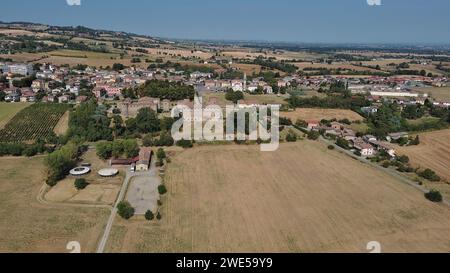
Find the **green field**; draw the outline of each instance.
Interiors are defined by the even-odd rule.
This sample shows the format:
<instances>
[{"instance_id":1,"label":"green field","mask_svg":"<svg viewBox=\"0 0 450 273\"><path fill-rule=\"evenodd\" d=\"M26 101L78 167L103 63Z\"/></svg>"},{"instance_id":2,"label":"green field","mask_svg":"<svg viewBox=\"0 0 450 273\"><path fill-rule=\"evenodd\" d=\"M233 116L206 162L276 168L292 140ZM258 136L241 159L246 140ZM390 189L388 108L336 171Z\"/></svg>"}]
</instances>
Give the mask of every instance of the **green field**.
<instances>
[{"instance_id":1,"label":"green field","mask_svg":"<svg viewBox=\"0 0 450 273\"><path fill-rule=\"evenodd\" d=\"M20 111L26 107L30 105L30 103L0 103L0 128L3 128L5 124L7 124L9 121L11 119Z\"/></svg>"}]
</instances>

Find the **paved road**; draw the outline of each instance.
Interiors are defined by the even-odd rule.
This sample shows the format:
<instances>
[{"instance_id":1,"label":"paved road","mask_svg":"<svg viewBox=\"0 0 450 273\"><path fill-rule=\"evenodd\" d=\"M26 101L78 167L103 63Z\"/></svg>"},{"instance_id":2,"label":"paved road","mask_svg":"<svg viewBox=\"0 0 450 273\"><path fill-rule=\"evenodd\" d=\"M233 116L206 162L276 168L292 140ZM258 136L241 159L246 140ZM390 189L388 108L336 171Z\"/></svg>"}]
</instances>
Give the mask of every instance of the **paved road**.
<instances>
[{"instance_id":1,"label":"paved road","mask_svg":"<svg viewBox=\"0 0 450 273\"><path fill-rule=\"evenodd\" d=\"M151 161L150 171L146 172L141 172L131 173L127 168L127 172L116 202L114 206L111 211L111 214L106 225L104 233L101 238L96 253L103 253L111 231L113 223L118 211L117 208L118 204L124 199L131 180L136 177L148 177L152 178L158 175L156 166L155 165L155 160Z\"/></svg>"},{"instance_id":2,"label":"paved road","mask_svg":"<svg viewBox=\"0 0 450 273\"><path fill-rule=\"evenodd\" d=\"M97 253L103 253L108 239L110 234L115 217L117 213L117 208L118 204L122 201L125 196L126 190L127 192L128 185L130 181L136 174L132 174L131 172L127 170L126 176L123 183L116 202L113 207L111 211L111 214L108 220L103 236L102 236L97 249Z\"/></svg>"},{"instance_id":3,"label":"paved road","mask_svg":"<svg viewBox=\"0 0 450 273\"><path fill-rule=\"evenodd\" d=\"M397 180L409 185L415 188L425 194L429 192L429 190L422 186L418 184L414 181L397 172L397 171L389 168L385 168L364 158L354 155L351 151L347 150L344 149L338 146L333 142L324 138L321 136L319 140L328 145L333 145L338 151L342 152L351 157L360 161L365 164L367 164L384 172L389 174L389 175L393 176L398 179ZM450 206L450 201L444 198L443 203L449 206Z\"/></svg>"}]
</instances>

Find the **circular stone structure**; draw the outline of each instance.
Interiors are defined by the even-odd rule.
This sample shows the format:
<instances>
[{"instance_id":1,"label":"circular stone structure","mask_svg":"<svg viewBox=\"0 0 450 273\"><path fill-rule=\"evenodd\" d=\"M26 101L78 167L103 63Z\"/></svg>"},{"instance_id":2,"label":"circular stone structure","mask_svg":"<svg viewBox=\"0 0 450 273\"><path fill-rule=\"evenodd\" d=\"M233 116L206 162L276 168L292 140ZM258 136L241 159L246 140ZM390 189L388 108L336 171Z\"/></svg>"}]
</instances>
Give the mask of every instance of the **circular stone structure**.
<instances>
[{"instance_id":1,"label":"circular stone structure","mask_svg":"<svg viewBox=\"0 0 450 273\"><path fill-rule=\"evenodd\" d=\"M99 171L98 172L99 175L103 177L111 177L115 176L120 172L116 169L112 168L106 168L108 169L103 169Z\"/></svg>"},{"instance_id":2,"label":"circular stone structure","mask_svg":"<svg viewBox=\"0 0 450 273\"><path fill-rule=\"evenodd\" d=\"M72 169L70 172L71 175L76 176L81 176L89 173L92 170L88 167L79 167Z\"/></svg>"}]
</instances>

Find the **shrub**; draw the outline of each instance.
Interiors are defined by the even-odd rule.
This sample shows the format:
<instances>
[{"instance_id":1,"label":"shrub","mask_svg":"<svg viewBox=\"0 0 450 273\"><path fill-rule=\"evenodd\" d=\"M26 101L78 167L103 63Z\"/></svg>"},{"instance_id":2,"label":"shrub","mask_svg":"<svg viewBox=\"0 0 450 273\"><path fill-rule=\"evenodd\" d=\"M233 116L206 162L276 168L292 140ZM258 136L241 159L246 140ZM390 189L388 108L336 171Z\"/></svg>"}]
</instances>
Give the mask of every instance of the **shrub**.
<instances>
[{"instance_id":1,"label":"shrub","mask_svg":"<svg viewBox=\"0 0 450 273\"><path fill-rule=\"evenodd\" d=\"M397 160L402 163L405 164L409 163L410 161L409 157L405 155L398 157Z\"/></svg>"},{"instance_id":2,"label":"shrub","mask_svg":"<svg viewBox=\"0 0 450 273\"><path fill-rule=\"evenodd\" d=\"M143 139L142 138L143 146L145 147L149 147L154 146L154 143L152 135L145 135Z\"/></svg>"},{"instance_id":3,"label":"shrub","mask_svg":"<svg viewBox=\"0 0 450 273\"><path fill-rule=\"evenodd\" d=\"M177 142L176 145L178 146L186 149L187 148L192 148L193 146L193 145L192 141L188 140L181 140Z\"/></svg>"},{"instance_id":4,"label":"shrub","mask_svg":"<svg viewBox=\"0 0 450 273\"><path fill-rule=\"evenodd\" d=\"M336 146L337 145L342 148L345 149L349 149L349 143L346 139L342 138L338 138L336 142Z\"/></svg>"},{"instance_id":5,"label":"shrub","mask_svg":"<svg viewBox=\"0 0 450 273\"><path fill-rule=\"evenodd\" d=\"M155 217L153 212L150 210L148 210L145 214L145 219L149 221L155 220L154 219Z\"/></svg>"},{"instance_id":6,"label":"shrub","mask_svg":"<svg viewBox=\"0 0 450 273\"><path fill-rule=\"evenodd\" d=\"M37 148L35 146L31 146L27 148L23 151L23 155L28 156L26 157L31 157L35 156L38 152Z\"/></svg>"},{"instance_id":7,"label":"shrub","mask_svg":"<svg viewBox=\"0 0 450 273\"><path fill-rule=\"evenodd\" d=\"M335 148L335 146L333 145L329 145L328 148L330 150L334 150Z\"/></svg>"},{"instance_id":8,"label":"shrub","mask_svg":"<svg viewBox=\"0 0 450 273\"><path fill-rule=\"evenodd\" d=\"M392 164L388 161L384 161L382 164L382 167L387 168L389 168L391 165Z\"/></svg>"},{"instance_id":9,"label":"shrub","mask_svg":"<svg viewBox=\"0 0 450 273\"><path fill-rule=\"evenodd\" d=\"M435 190L431 190L431 191L425 194L425 197L429 200L433 202L434 202L438 203L443 201L443 199L442 195L439 191Z\"/></svg>"},{"instance_id":10,"label":"shrub","mask_svg":"<svg viewBox=\"0 0 450 273\"><path fill-rule=\"evenodd\" d=\"M418 136L416 136L416 138L410 141L409 145L412 146L416 146L420 144L420 137Z\"/></svg>"},{"instance_id":11,"label":"shrub","mask_svg":"<svg viewBox=\"0 0 450 273\"><path fill-rule=\"evenodd\" d=\"M162 218L161 214L158 212L156 218L158 219L156 220L161 220Z\"/></svg>"},{"instance_id":12,"label":"shrub","mask_svg":"<svg viewBox=\"0 0 450 273\"><path fill-rule=\"evenodd\" d=\"M286 137L286 141L289 142L296 142L297 140L297 135L291 130L290 129Z\"/></svg>"},{"instance_id":13,"label":"shrub","mask_svg":"<svg viewBox=\"0 0 450 273\"><path fill-rule=\"evenodd\" d=\"M307 122L303 120L299 119L298 119L295 124L295 126L305 128L308 126Z\"/></svg>"},{"instance_id":14,"label":"shrub","mask_svg":"<svg viewBox=\"0 0 450 273\"><path fill-rule=\"evenodd\" d=\"M74 183L74 185L77 190L81 190L86 188L89 184L85 179L79 178L81 179L76 179Z\"/></svg>"},{"instance_id":15,"label":"shrub","mask_svg":"<svg viewBox=\"0 0 450 273\"><path fill-rule=\"evenodd\" d=\"M419 173L419 176L433 182L439 182L441 179L435 172L430 169L427 169Z\"/></svg>"},{"instance_id":16,"label":"shrub","mask_svg":"<svg viewBox=\"0 0 450 273\"><path fill-rule=\"evenodd\" d=\"M166 189L165 185L159 185L158 187L158 191L160 195L163 195L167 193L167 187Z\"/></svg>"},{"instance_id":17,"label":"shrub","mask_svg":"<svg viewBox=\"0 0 450 273\"><path fill-rule=\"evenodd\" d=\"M130 204L130 203L126 201L123 201L119 203L117 207L118 209L118 213L122 218L127 220L134 216L135 210Z\"/></svg>"},{"instance_id":18,"label":"shrub","mask_svg":"<svg viewBox=\"0 0 450 273\"><path fill-rule=\"evenodd\" d=\"M167 157L165 152L164 149L160 148L157 150L157 154L156 154L158 159L161 160L166 159L166 157Z\"/></svg>"},{"instance_id":19,"label":"shrub","mask_svg":"<svg viewBox=\"0 0 450 273\"><path fill-rule=\"evenodd\" d=\"M317 131L309 131L307 135L308 139L312 140L316 140L320 137L320 133Z\"/></svg>"}]
</instances>

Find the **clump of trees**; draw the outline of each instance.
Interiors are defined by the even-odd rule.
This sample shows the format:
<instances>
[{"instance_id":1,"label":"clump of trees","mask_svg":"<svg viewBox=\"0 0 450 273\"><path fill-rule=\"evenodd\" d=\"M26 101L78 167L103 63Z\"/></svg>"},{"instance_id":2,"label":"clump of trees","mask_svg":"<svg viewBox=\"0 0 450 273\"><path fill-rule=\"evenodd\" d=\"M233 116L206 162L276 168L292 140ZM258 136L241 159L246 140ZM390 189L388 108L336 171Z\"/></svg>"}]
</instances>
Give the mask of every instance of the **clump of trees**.
<instances>
[{"instance_id":1,"label":"clump of trees","mask_svg":"<svg viewBox=\"0 0 450 273\"><path fill-rule=\"evenodd\" d=\"M441 179L433 170L429 169L425 169L425 170L418 173L420 177L421 177L433 182L439 182Z\"/></svg>"},{"instance_id":2,"label":"clump of trees","mask_svg":"<svg viewBox=\"0 0 450 273\"><path fill-rule=\"evenodd\" d=\"M239 91L228 90L225 96L226 100L230 101L236 104L239 100L243 100L244 99L244 95L243 92Z\"/></svg>"},{"instance_id":3,"label":"clump of trees","mask_svg":"<svg viewBox=\"0 0 450 273\"><path fill-rule=\"evenodd\" d=\"M320 136L320 133L318 131L312 130L308 132L307 137L310 140L318 140Z\"/></svg>"},{"instance_id":4,"label":"clump of trees","mask_svg":"<svg viewBox=\"0 0 450 273\"><path fill-rule=\"evenodd\" d=\"M69 143L52 153L48 155L45 161L47 168L47 179L46 183L50 186L56 186L57 182L65 178L69 171L76 166L77 160L80 155L82 151L81 146L73 142L69 142Z\"/></svg>"},{"instance_id":5,"label":"clump of trees","mask_svg":"<svg viewBox=\"0 0 450 273\"><path fill-rule=\"evenodd\" d=\"M182 84L183 83L165 81L157 80L150 80L141 86L137 88L137 94L142 97L152 97L156 98L174 100L193 99L195 94L194 87Z\"/></svg>"},{"instance_id":6,"label":"clump of trees","mask_svg":"<svg viewBox=\"0 0 450 273\"><path fill-rule=\"evenodd\" d=\"M292 130L289 130L288 134L286 136L286 141L289 142L296 142L298 138L297 134Z\"/></svg>"},{"instance_id":7,"label":"clump of trees","mask_svg":"<svg viewBox=\"0 0 450 273\"><path fill-rule=\"evenodd\" d=\"M193 146L193 144L191 140L181 140L177 142L176 145L183 148L187 149L188 148L192 148Z\"/></svg>"},{"instance_id":8,"label":"clump of trees","mask_svg":"<svg viewBox=\"0 0 450 273\"><path fill-rule=\"evenodd\" d=\"M135 210L131 205L130 203L126 201L123 201L119 203L117 207L118 211L118 213L122 218L127 220L134 216Z\"/></svg>"},{"instance_id":9,"label":"clump of trees","mask_svg":"<svg viewBox=\"0 0 450 273\"><path fill-rule=\"evenodd\" d=\"M87 141L112 140L113 138L113 132L110 126L111 120L107 117L106 107L97 105L95 99L90 101L82 104L70 113L69 124L69 131L68 133L70 137L77 136Z\"/></svg>"},{"instance_id":10,"label":"clump of trees","mask_svg":"<svg viewBox=\"0 0 450 273\"><path fill-rule=\"evenodd\" d=\"M443 201L443 197L441 193L439 191L435 190L431 190L431 191L425 194L425 197L430 201L438 203Z\"/></svg>"},{"instance_id":11,"label":"clump of trees","mask_svg":"<svg viewBox=\"0 0 450 273\"><path fill-rule=\"evenodd\" d=\"M127 158L131 158L136 157L139 153L139 145L135 139L127 139L125 140L117 140L110 142L101 142L96 145L97 155L102 159L106 160L112 157L117 158L123 156Z\"/></svg>"},{"instance_id":12,"label":"clump of trees","mask_svg":"<svg viewBox=\"0 0 450 273\"><path fill-rule=\"evenodd\" d=\"M34 144L12 143L0 143L0 156L4 156L8 155L15 156L25 156L30 157L47 152L51 152L53 148L47 147L45 146L45 142L43 141L38 141Z\"/></svg>"},{"instance_id":13,"label":"clump of trees","mask_svg":"<svg viewBox=\"0 0 450 273\"><path fill-rule=\"evenodd\" d=\"M164 163L164 161L167 157L167 156L164 150L164 149L160 148L157 151L156 155L159 161L161 167Z\"/></svg>"},{"instance_id":14,"label":"clump of trees","mask_svg":"<svg viewBox=\"0 0 450 273\"><path fill-rule=\"evenodd\" d=\"M346 139L342 138L338 138L336 142L336 146L337 145L342 148L348 150L350 148L350 144L349 143Z\"/></svg>"},{"instance_id":15,"label":"clump of trees","mask_svg":"<svg viewBox=\"0 0 450 273\"><path fill-rule=\"evenodd\" d=\"M156 146L157 147L161 147L166 146L164 147L169 147L174 145L174 140L171 135L166 131L164 131L160 133L159 137L157 137L151 134L145 135L143 139L143 145L146 147Z\"/></svg>"}]
</instances>

